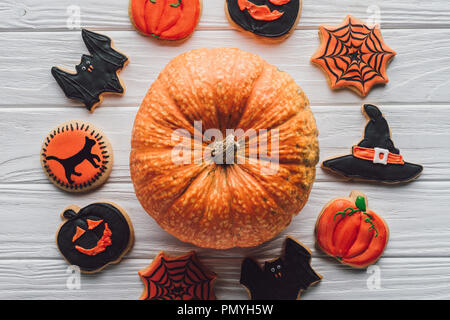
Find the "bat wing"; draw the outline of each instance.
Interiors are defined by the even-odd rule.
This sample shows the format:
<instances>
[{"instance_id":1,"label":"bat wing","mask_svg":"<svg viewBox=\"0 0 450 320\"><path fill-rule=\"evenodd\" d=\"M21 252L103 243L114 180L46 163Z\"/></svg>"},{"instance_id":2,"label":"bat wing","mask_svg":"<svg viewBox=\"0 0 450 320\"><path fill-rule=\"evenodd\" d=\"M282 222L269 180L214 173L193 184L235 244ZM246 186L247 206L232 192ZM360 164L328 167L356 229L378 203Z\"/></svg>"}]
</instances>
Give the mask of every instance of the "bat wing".
<instances>
[{"instance_id":1,"label":"bat wing","mask_svg":"<svg viewBox=\"0 0 450 320\"><path fill-rule=\"evenodd\" d=\"M289 272L293 276L292 281L296 283L299 287L299 289L305 290L311 285L321 280L321 276L315 272L312 268L310 264L311 260L311 254L309 250L291 238L287 238L285 246L285 254L284 258L286 266Z\"/></svg>"},{"instance_id":2,"label":"bat wing","mask_svg":"<svg viewBox=\"0 0 450 320\"><path fill-rule=\"evenodd\" d=\"M128 59L128 57L113 49L111 43L112 42L110 38L100 34L84 29L82 31L82 37L85 44L89 51L93 56L102 60L109 64L113 67L113 70L115 70L123 68Z\"/></svg>"},{"instance_id":3,"label":"bat wing","mask_svg":"<svg viewBox=\"0 0 450 320\"><path fill-rule=\"evenodd\" d=\"M100 101L98 95L91 92L81 84L78 80L78 74L69 73L54 66L51 70L53 76L68 98L75 99L82 101L90 111L93 105L94 105Z\"/></svg>"},{"instance_id":4,"label":"bat wing","mask_svg":"<svg viewBox=\"0 0 450 320\"><path fill-rule=\"evenodd\" d=\"M241 274L240 283L247 288L251 296L251 300L258 300L263 298L266 291L271 289L265 288L266 283L263 270L260 267L255 261L247 257L242 263L241 270Z\"/></svg>"}]
</instances>

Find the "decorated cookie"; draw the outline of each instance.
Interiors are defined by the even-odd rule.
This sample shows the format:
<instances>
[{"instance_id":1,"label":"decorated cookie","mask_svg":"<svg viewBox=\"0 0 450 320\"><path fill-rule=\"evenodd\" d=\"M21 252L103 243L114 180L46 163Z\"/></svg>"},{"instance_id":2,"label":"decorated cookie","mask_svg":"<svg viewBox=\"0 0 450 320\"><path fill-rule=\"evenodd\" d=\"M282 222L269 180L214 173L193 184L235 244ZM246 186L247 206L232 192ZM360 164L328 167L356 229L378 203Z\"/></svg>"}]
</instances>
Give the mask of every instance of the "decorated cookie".
<instances>
[{"instance_id":1,"label":"decorated cookie","mask_svg":"<svg viewBox=\"0 0 450 320\"><path fill-rule=\"evenodd\" d=\"M322 276L315 272L310 265L311 261L311 254L310 250L292 238L287 238L285 242L285 248L284 255L271 261L265 262L263 270L255 260L247 258L242 262L240 283L248 289L250 296L252 300L294 300L299 299L302 290L306 290L311 285L320 281Z\"/></svg>"},{"instance_id":2,"label":"decorated cookie","mask_svg":"<svg viewBox=\"0 0 450 320\"><path fill-rule=\"evenodd\" d=\"M388 124L381 112L376 106L368 104L363 105L363 112L368 119L363 138L357 146L353 146L351 154L328 159L322 163L322 168L329 171L353 180L359 180L377 182L392 184L408 182L416 178L421 174L423 167L420 165L405 162L399 151L394 145L392 141Z\"/></svg>"},{"instance_id":3,"label":"decorated cookie","mask_svg":"<svg viewBox=\"0 0 450 320\"><path fill-rule=\"evenodd\" d=\"M164 252L159 253L148 267L138 272L144 284L145 288L143 293L139 299L142 300L216 300L214 292L213 284L216 278L215 274L205 269L200 263L195 252L193 251L188 254L183 256L173 258L166 256Z\"/></svg>"},{"instance_id":4,"label":"decorated cookie","mask_svg":"<svg viewBox=\"0 0 450 320\"><path fill-rule=\"evenodd\" d=\"M318 217L315 230L317 242L318 246L326 253L335 258L342 263L357 268L364 268L376 262L381 256L387 244L389 236L389 232L388 227L384 220L371 210L368 209L367 197L363 193L356 191L352 191L349 198L337 198L327 203Z\"/></svg>"},{"instance_id":5,"label":"decorated cookie","mask_svg":"<svg viewBox=\"0 0 450 320\"><path fill-rule=\"evenodd\" d=\"M51 69L52 74L68 98L77 99L84 103L86 107L89 111L93 112L96 107L101 104L104 93L111 93L123 95L125 91L120 79L118 73L128 62L128 57L113 49L111 39L105 36L83 29L82 32L82 37L91 55L82 55L81 62L76 68L76 73L71 73L57 67Z\"/></svg>"},{"instance_id":6,"label":"decorated cookie","mask_svg":"<svg viewBox=\"0 0 450 320\"><path fill-rule=\"evenodd\" d=\"M272 38L287 36L296 26L301 14L302 4L301 0L226 0L226 12L229 19L233 24L245 30L253 33L257 35Z\"/></svg>"},{"instance_id":7,"label":"decorated cookie","mask_svg":"<svg viewBox=\"0 0 450 320\"><path fill-rule=\"evenodd\" d=\"M347 16L343 24L337 27L329 26L320 26L319 34L321 41L321 46L311 60L314 64L322 68L327 75L331 88L336 89L347 87L351 89L362 96L366 96L374 85L387 83L388 79L386 69L389 63L396 53L384 43L379 27L374 26L370 27L359 20L351 16Z\"/></svg>"},{"instance_id":8,"label":"decorated cookie","mask_svg":"<svg viewBox=\"0 0 450 320\"><path fill-rule=\"evenodd\" d=\"M163 40L179 40L187 37L193 33L199 21L202 8L202 4L201 0L130 0L129 11L130 20L136 29L142 34Z\"/></svg>"},{"instance_id":9,"label":"decorated cookie","mask_svg":"<svg viewBox=\"0 0 450 320\"><path fill-rule=\"evenodd\" d=\"M64 220L57 234L57 245L61 253L67 262L72 265L78 266L83 273L94 273L100 271L108 265L118 263L129 250L133 244L134 240L134 234L131 221L125 211L115 204L110 202L97 202L89 205L81 209L74 205L67 207L61 215Z\"/></svg>"},{"instance_id":10,"label":"decorated cookie","mask_svg":"<svg viewBox=\"0 0 450 320\"><path fill-rule=\"evenodd\" d=\"M113 161L113 154L111 145L103 132L89 123L81 121L70 121L61 124L50 132L45 139L41 151L41 163L44 170L51 181L57 186L65 191L74 192L83 192L91 190L99 186L105 182L109 176L112 169Z\"/></svg>"}]
</instances>

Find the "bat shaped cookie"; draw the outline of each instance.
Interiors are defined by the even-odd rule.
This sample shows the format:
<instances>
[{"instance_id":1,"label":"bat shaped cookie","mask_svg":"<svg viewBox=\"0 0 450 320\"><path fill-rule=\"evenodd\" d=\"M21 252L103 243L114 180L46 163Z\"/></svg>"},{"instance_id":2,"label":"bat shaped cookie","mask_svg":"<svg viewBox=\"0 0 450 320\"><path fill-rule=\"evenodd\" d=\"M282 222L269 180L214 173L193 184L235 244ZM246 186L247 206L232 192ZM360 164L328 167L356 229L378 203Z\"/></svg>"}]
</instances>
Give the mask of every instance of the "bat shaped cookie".
<instances>
[{"instance_id":1,"label":"bat shaped cookie","mask_svg":"<svg viewBox=\"0 0 450 320\"><path fill-rule=\"evenodd\" d=\"M263 270L253 259L247 258L242 262L240 283L248 289L252 300L294 300L298 299L302 290L306 290L309 286L320 281L322 276L315 272L310 265L311 259L311 252L305 247L291 238L286 238L284 255L274 260L265 262Z\"/></svg>"},{"instance_id":2,"label":"bat shaped cookie","mask_svg":"<svg viewBox=\"0 0 450 320\"><path fill-rule=\"evenodd\" d=\"M91 55L82 55L80 64L76 66L76 73L67 72L57 67L51 69L52 74L68 98L76 99L81 101L85 104L87 109L92 112L102 101L102 94L107 93L124 94L124 89L120 79L117 73L128 63L128 57L113 49L111 39L103 35L84 29L82 31L82 38Z\"/></svg>"}]
</instances>

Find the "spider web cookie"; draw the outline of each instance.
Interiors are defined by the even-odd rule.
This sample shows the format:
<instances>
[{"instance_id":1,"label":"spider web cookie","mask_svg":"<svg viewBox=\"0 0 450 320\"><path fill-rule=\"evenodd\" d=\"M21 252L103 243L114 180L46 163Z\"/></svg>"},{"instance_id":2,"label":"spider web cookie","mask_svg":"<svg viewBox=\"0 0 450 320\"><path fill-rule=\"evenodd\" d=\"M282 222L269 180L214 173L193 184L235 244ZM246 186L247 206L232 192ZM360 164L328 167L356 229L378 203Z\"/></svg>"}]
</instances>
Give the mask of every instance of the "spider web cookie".
<instances>
[{"instance_id":1,"label":"spider web cookie","mask_svg":"<svg viewBox=\"0 0 450 320\"><path fill-rule=\"evenodd\" d=\"M368 94L374 85L387 83L389 81L386 73L386 69L389 63L396 53L384 43L380 30L376 26L370 27L359 20L349 15L340 27L320 26L319 35L321 39L321 47L311 59L312 63L322 68L327 75L332 89L336 89L348 87L360 95L364 97Z\"/></svg>"}]
</instances>

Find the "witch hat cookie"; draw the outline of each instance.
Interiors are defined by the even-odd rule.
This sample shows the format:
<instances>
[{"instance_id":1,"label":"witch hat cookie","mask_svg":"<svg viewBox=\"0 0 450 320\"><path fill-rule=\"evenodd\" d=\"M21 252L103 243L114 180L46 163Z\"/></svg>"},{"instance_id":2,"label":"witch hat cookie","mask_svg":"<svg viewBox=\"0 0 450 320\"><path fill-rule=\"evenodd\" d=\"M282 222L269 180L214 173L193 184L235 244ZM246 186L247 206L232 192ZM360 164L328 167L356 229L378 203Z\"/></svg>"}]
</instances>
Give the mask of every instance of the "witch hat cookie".
<instances>
[{"instance_id":1,"label":"witch hat cookie","mask_svg":"<svg viewBox=\"0 0 450 320\"><path fill-rule=\"evenodd\" d=\"M368 119L364 134L364 138L357 146L353 146L352 150L352 154L333 158L327 160L322 163L322 168L352 180L358 180L378 182L390 184L402 183L410 181L418 177L424 169L421 165L405 162L391 139L389 127L379 108L373 105L367 104L363 106L363 112Z\"/></svg>"}]
</instances>

